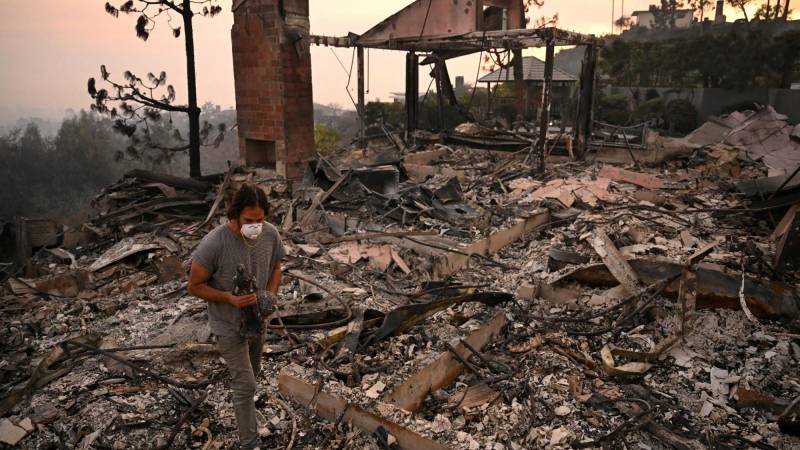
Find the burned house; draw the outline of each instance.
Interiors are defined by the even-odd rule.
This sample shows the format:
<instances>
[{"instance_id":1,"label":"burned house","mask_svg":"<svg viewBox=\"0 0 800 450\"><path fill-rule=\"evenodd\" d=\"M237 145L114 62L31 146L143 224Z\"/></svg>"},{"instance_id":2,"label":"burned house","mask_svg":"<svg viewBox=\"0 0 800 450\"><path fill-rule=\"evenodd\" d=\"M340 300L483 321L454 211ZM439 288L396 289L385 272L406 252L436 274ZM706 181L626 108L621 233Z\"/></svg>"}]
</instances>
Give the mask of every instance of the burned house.
<instances>
[{"instance_id":1,"label":"burned house","mask_svg":"<svg viewBox=\"0 0 800 450\"><path fill-rule=\"evenodd\" d=\"M311 135L309 43L406 51L409 75L419 68L420 58L445 61L444 55L506 47L547 46L541 99L548 101L555 76L551 52L556 43L594 42L588 37L553 29L517 29L515 1L417 1L363 35L334 38L308 35L308 2L244 0L234 2L233 40L243 166L198 181L134 170L95 198L96 213L80 230L91 237L69 246L61 240L26 249L31 273L10 275L0 287L0 390L0 446L15 448L233 448L237 443L227 375L206 325L204 304L186 293L186 273L194 247L212 227L225 222L229 197L244 183L257 184L270 197L269 221L279 227L287 252L278 310L268 318L262 375L257 379L256 406L263 417L261 435L267 448L324 449L335 448L459 450L553 448L798 449L800 334L800 160L799 127L769 107L716 118L683 139L651 135L608 154L578 130L587 154L555 155L549 142L543 169L535 158L545 138L468 123L459 136L388 129L382 141L316 158ZM589 45L580 90L590 98L594 48ZM628 143L629 129L601 130L610 141ZM591 125L591 102L579 111Z\"/></svg>"}]
</instances>

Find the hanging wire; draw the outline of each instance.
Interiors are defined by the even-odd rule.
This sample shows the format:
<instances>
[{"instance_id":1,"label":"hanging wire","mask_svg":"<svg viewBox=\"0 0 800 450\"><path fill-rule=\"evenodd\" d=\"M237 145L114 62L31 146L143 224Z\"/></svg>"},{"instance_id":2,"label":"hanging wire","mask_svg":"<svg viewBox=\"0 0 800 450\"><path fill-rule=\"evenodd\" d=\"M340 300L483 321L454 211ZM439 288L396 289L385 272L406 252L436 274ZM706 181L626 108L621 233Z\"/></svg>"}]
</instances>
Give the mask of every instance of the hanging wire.
<instances>
[{"instance_id":1,"label":"hanging wire","mask_svg":"<svg viewBox=\"0 0 800 450\"><path fill-rule=\"evenodd\" d=\"M472 91L469 102L467 108L467 112L471 112L471 109L477 88L478 80L480 76L480 71L482 66L483 58L483 50L481 50L478 60L478 66ZM485 44L485 36L486 32L484 31L482 40L482 44L486 45Z\"/></svg>"},{"instance_id":2,"label":"hanging wire","mask_svg":"<svg viewBox=\"0 0 800 450\"><path fill-rule=\"evenodd\" d=\"M352 70L353 62L355 55L355 48L353 51L353 55L351 58L351 64L349 72L334 50L330 47L328 47L331 51L339 63L345 73L348 77L348 80L345 89L351 101L360 117L361 114L355 100L352 95L350 91L350 86L352 75Z\"/></svg>"}]
</instances>

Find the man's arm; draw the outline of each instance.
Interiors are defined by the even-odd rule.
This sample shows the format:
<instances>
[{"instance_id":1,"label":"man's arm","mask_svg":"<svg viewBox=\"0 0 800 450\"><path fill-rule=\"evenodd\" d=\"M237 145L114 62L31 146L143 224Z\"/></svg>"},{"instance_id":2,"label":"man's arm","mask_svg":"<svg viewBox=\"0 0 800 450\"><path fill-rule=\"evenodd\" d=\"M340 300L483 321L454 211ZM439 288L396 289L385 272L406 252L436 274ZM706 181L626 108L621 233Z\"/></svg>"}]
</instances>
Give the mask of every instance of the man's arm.
<instances>
[{"instance_id":1,"label":"man's arm","mask_svg":"<svg viewBox=\"0 0 800 450\"><path fill-rule=\"evenodd\" d=\"M266 290L276 295L280 286L282 277L281 266L280 261L277 261L274 266L273 270L267 283Z\"/></svg>"},{"instance_id":2,"label":"man's arm","mask_svg":"<svg viewBox=\"0 0 800 450\"><path fill-rule=\"evenodd\" d=\"M188 291L190 294L210 302L226 303L231 304L239 308L244 308L257 302L255 293L242 296L236 296L229 292L221 291L210 286L207 281L211 278L211 272L196 261L192 261L191 269L188 284Z\"/></svg>"}]
</instances>

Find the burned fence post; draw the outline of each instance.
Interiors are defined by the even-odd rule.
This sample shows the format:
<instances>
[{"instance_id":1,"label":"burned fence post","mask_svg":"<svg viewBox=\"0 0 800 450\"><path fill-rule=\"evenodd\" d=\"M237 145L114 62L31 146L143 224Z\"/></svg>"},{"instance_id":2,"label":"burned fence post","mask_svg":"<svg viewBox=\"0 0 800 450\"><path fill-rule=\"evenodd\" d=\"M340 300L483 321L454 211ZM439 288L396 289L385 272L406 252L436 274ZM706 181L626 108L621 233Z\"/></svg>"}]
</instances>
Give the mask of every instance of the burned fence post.
<instances>
[{"instance_id":1,"label":"burned fence post","mask_svg":"<svg viewBox=\"0 0 800 450\"><path fill-rule=\"evenodd\" d=\"M357 83L358 95L359 134L359 147L363 148L366 144L365 101L365 81L364 58L364 46L357 46L357 75L358 79Z\"/></svg>"},{"instance_id":2,"label":"burned fence post","mask_svg":"<svg viewBox=\"0 0 800 450\"><path fill-rule=\"evenodd\" d=\"M513 52L513 65L514 87L516 102L515 106L517 114L523 118L527 118L528 105L527 104L528 98L523 63L522 49L515 49Z\"/></svg>"},{"instance_id":3,"label":"burned fence post","mask_svg":"<svg viewBox=\"0 0 800 450\"><path fill-rule=\"evenodd\" d=\"M546 40L546 55L542 93L542 99L539 118L540 122L539 133L536 150L538 162L537 170L544 173L545 165L545 156L547 131L549 126L550 112L551 94L554 64L554 55L555 39L551 29L549 29Z\"/></svg>"},{"instance_id":4,"label":"burned fence post","mask_svg":"<svg viewBox=\"0 0 800 450\"><path fill-rule=\"evenodd\" d=\"M580 80L580 89L577 120L576 121L576 132L577 148L576 157L581 160L588 150L592 132L595 77L597 58L597 50L596 45L590 44L586 46L586 48L583 59Z\"/></svg>"},{"instance_id":5,"label":"burned fence post","mask_svg":"<svg viewBox=\"0 0 800 450\"><path fill-rule=\"evenodd\" d=\"M25 218L17 216L15 220L16 264L22 269L25 276L29 276L30 268L30 259L32 252L30 240L28 232L27 223Z\"/></svg>"},{"instance_id":6,"label":"burned fence post","mask_svg":"<svg viewBox=\"0 0 800 450\"><path fill-rule=\"evenodd\" d=\"M407 118L407 141L409 140L418 126L419 94L419 68L418 57L414 51L409 51L406 57L406 90L405 94Z\"/></svg>"},{"instance_id":7,"label":"burned fence post","mask_svg":"<svg viewBox=\"0 0 800 450\"><path fill-rule=\"evenodd\" d=\"M445 130L446 124L445 126L444 95L443 93L444 89L444 76L443 72L444 68L442 59L437 59L434 65L433 75L435 79L437 94L438 117L439 121L439 130L441 131Z\"/></svg>"}]
</instances>

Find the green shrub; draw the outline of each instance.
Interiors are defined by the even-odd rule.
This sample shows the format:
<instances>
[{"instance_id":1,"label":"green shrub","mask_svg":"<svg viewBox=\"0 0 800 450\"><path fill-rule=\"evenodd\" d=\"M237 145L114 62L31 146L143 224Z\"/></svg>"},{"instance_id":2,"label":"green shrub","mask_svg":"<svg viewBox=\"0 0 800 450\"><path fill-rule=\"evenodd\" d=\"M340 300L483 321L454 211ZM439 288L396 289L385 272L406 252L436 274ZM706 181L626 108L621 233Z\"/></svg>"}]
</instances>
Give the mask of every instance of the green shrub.
<instances>
[{"instance_id":1,"label":"green shrub","mask_svg":"<svg viewBox=\"0 0 800 450\"><path fill-rule=\"evenodd\" d=\"M629 102L627 96L623 95L614 95L612 96L603 96L598 100L597 111L597 118L599 121L615 125L627 125L631 118L631 114Z\"/></svg>"},{"instance_id":2,"label":"green shrub","mask_svg":"<svg viewBox=\"0 0 800 450\"><path fill-rule=\"evenodd\" d=\"M339 131L334 128L320 124L316 124L314 129L315 145L316 148L319 153L325 155L333 153L337 148L341 139Z\"/></svg>"},{"instance_id":3,"label":"green shrub","mask_svg":"<svg viewBox=\"0 0 800 450\"><path fill-rule=\"evenodd\" d=\"M668 102L665 107L665 119L667 122L670 130L681 133L687 134L698 128L698 112L692 103L686 99L675 99Z\"/></svg>"},{"instance_id":4,"label":"green shrub","mask_svg":"<svg viewBox=\"0 0 800 450\"><path fill-rule=\"evenodd\" d=\"M664 101L660 98L657 97L643 102L636 107L632 113L632 122L641 123L652 119L656 119L662 117L664 113Z\"/></svg>"},{"instance_id":5,"label":"green shrub","mask_svg":"<svg viewBox=\"0 0 800 450\"><path fill-rule=\"evenodd\" d=\"M660 96L657 90L651 88L646 91L645 96L645 100L648 101L656 99L660 99Z\"/></svg>"}]
</instances>

